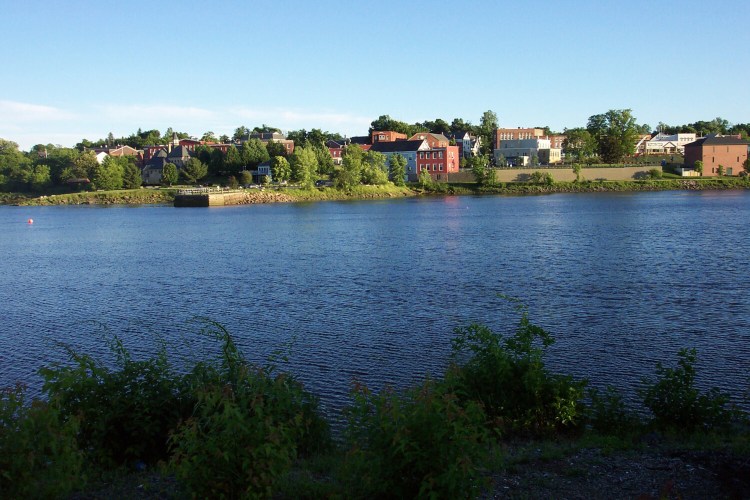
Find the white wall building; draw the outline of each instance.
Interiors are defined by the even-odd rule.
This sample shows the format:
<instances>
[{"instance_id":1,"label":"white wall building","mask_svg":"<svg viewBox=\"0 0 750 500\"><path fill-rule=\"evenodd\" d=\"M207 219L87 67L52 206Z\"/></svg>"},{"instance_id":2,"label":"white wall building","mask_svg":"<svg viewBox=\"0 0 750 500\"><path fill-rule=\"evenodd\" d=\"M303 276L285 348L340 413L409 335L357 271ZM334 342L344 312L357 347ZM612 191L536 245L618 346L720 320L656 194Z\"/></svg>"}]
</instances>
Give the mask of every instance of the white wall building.
<instances>
[{"instance_id":1,"label":"white wall building","mask_svg":"<svg viewBox=\"0 0 750 500\"><path fill-rule=\"evenodd\" d=\"M696 133L681 133L669 135L661 133L658 134L645 143L646 154L666 154L677 153L684 154L684 145L696 141Z\"/></svg>"},{"instance_id":2,"label":"white wall building","mask_svg":"<svg viewBox=\"0 0 750 500\"><path fill-rule=\"evenodd\" d=\"M499 147L494 150L495 161L498 163L501 156L510 164L514 166L528 166L532 157L536 156L540 164L552 164L561 161L561 149L557 148L551 148L551 141L547 138L527 138L514 140L504 139L499 139L498 142Z\"/></svg>"}]
</instances>

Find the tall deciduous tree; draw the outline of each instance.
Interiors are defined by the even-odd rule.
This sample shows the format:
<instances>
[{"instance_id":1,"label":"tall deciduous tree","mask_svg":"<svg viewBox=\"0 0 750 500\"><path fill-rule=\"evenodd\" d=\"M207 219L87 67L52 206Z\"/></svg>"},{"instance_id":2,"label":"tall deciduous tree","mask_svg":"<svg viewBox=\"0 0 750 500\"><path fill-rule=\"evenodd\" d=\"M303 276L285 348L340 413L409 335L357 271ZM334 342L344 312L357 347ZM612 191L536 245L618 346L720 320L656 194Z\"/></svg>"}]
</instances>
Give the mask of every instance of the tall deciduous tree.
<instances>
[{"instance_id":1,"label":"tall deciduous tree","mask_svg":"<svg viewBox=\"0 0 750 500\"><path fill-rule=\"evenodd\" d=\"M374 151L366 151L363 157L361 177L362 183L372 185L380 185L388 183L388 172L386 164L386 157L381 153Z\"/></svg>"},{"instance_id":2,"label":"tall deciduous tree","mask_svg":"<svg viewBox=\"0 0 750 500\"><path fill-rule=\"evenodd\" d=\"M142 177L140 168L132 161L128 161L124 166L123 179L123 188L128 189L134 189L140 187L142 184Z\"/></svg>"},{"instance_id":3,"label":"tall deciduous tree","mask_svg":"<svg viewBox=\"0 0 750 500\"><path fill-rule=\"evenodd\" d=\"M244 164L242 157L240 153L236 147L233 145L228 148L224 162L224 168L226 172L232 175L236 175L241 171Z\"/></svg>"},{"instance_id":4,"label":"tall deciduous tree","mask_svg":"<svg viewBox=\"0 0 750 500\"><path fill-rule=\"evenodd\" d=\"M305 187L310 187L313 183L313 177L317 169L317 159L312 148L305 147L296 148L290 160L291 174L291 180Z\"/></svg>"},{"instance_id":5,"label":"tall deciduous tree","mask_svg":"<svg viewBox=\"0 0 750 500\"><path fill-rule=\"evenodd\" d=\"M271 168L272 177L275 181L280 182L288 181L291 176L291 169L290 165L288 161L285 157L281 156L276 156L271 159L270 169Z\"/></svg>"},{"instance_id":6,"label":"tall deciduous tree","mask_svg":"<svg viewBox=\"0 0 750 500\"><path fill-rule=\"evenodd\" d=\"M193 157L188 160L181 171L181 173L187 182L191 184L196 183L208 174L208 169L206 165L197 158Z\"/></svg>"},{"instance_id":7,"label":"tall deciduous tree","mask_svg":"<svg viewBox=\"0 0 750 500\"><path fill-rule=\"evenodd\" d=\"M490 110L484 112L481 118L477 133L481 139L480 146L480 154L490 157L493 153L495 141L495 137L498 127L498 119L496 113Z\"/></svg>"},{"instance_id":8,"label":"tall deciduous tree","mask_svg":"<svg viewBox=\"0 0 750 500\"><path fill-rule=\"evenodd\" d=\"M161 184L163 185L170 186L176 183L178 179L178 171L175 165L171 163L166 163L163 168L162 173Z\"/></svg>"},{"instance_id":9,"label":"tall deciduous tree","mask_svg":"<svg viewBox=\"0 0 750 500\"><path fill-rule=\"evenodd\" d=\"M98 162L95 155L92 151L87 151L80 154L73 162L73 173L78 178L87 178L91 181L95 170L98 166Z\"/></svg>"},{"instance_id":10,"label":"tall deciduous tree","mask_svg":"<svg viewBox=\"0 0 750 500\"><path fill-rule=\"evenodd\" d=\"M575 161L582 161L594 156L596 149L596 143L588 130L584 128L574 128L564 130L565 139L563 142L563 151L567 159L571 159Z\"/></svg>"},{"instance_id":11,"label":"tall deciduous tree","mask_svg":"<svg viewBox=\"0 0 750 500\"><path fill-rule=\"evenodd\" d=\"M124 157L117 157L107 156L102 163L95 168L91 180L96 189L105 190L112 190L121 189L123 185L124 167L128 162L128 159Z\"/></svg>"},{"instance_id":12,"label":"tall deciduous tree","mask_svg":"<svg viewBox=\"0 0 750 500\"><path fill-rule=\"evenodd\" d=\"M389 180L397 186L404 186L406 173L407 160L401 154L393 154L389 160Z\"/></svg>"},{"instance_id":13,"label":"tall deciduous tree","mask_svg":"<svg viewBox=\"0 0 750 500\"><path fill-rule=\"evenodd\" d=\"M251 138L242 145L241 151L242 161L247 168L256 169L259 164L270 159L269 153L263 143L258 138Z\"/></svg>"},{"instance_id":14,"label":"tall deciduous tree","mask_svg":"<svg viewBox=\"0 0 750 500\"><path fill-rule=\"evenodd\" d=\"M633 154L638 133L638 128L635 118L629 108L621 110L610 110L604 114L594 115L590 117L586 128L596 141L599 155L605 163L614 163L621 162L625 157Z\"/></svg>"},{"instance_id":15,"label":"tall deciduous tree","mask_svg":"<svg viewBox=\"0 0 750 500\"><path fill-rule=\"evenodd\" d=\"M268 158L278 156L282 156L287 157L287 150L284 144L271 140L266 143L265 147Z\"/></svg>"},{"instance_id":16,"label":"tall deciduous tree","mask_svg":"<svg viewBox=\"0 0 750 500\"><path fill-rule=\"evenodd\" d=\"M341 169L337 170L334 182L335 186L340 189L349 190L361 183L363 162L363 158L364 154L361 148L355 144L350 144L344 148Z\"/></svg>"}]
</instances>

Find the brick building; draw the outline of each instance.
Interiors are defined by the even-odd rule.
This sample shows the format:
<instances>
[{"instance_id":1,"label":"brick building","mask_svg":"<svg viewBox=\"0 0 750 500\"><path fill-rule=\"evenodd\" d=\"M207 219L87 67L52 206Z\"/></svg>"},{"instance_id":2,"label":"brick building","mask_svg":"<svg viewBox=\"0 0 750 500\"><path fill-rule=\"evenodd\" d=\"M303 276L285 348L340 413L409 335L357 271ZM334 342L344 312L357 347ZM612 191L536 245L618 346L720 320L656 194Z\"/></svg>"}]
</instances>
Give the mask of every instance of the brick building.
<instances>
[{"instance_id":1,"label":"brick building","mask_svg":"<svg viewBox=\"0 0 750 500\"><path fill-rule=\"evenodd\" d=\"M691 168L695 166L695 162L699 160L703 162L703 176L717 176L720 165L724 167L724 175L737 176L744 170L743 164L747 159L749 142L737 136L719 136L711 135L697 140L684 146L686 167Z\"/></svg>"}]
</instances>

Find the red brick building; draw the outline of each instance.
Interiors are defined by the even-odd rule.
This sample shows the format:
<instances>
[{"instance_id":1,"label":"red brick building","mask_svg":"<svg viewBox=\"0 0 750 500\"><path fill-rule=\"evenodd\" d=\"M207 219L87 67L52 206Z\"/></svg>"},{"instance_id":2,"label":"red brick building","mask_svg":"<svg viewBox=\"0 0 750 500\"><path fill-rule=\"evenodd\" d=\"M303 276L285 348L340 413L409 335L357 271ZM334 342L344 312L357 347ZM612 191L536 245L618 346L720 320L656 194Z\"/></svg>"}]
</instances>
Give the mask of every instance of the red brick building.
<instances>
[{"instance_id":1,"label":"red brick building","mask_svg":"<svg viewBox=\"0 0 750 500\"><path fill-rule=\"evenodd\" d=\"M447 146L440 148L433 148L418 152L417 157L417 172L427 171L434 180L439 181L448 181L448 174L459 172L460 155L458 146Z\"/></svg>"},{"instance_id":2,"label":"red brick building","mask_svg":"<svg viewBox=\"0 0 750 500\"><path fill-rule=\"evenodd\" d=\"M718 176L720 164L724 169L724 175L731 176L738 176L744 169L743 163L747 160L749 142L737 136L708 136L685 145L685 166L691 168L695 166L695 162L699 160L703 162L703 176Z\"/></svg>"},{"instance_id":3,"label":"red brick building","mask_svg":"<svg viewBox=\"0 0 750 500\"><path fill-rule=\"evenodd\" d=\"M371 138L370 143L374 144L378 142L393 142L399 140L406 140L408 135L393 131L373 131L371 134Z\"/></svg>"},{"instance_id":4,"label":"red brick building","mask_svg":"<svg viewBox=\"0 0 750 500\"><path fill-rule=\"evenodd\" d=\"M411 137L409 140L426 140L431 148L444 148L449 146L449 139L445 135L426 132L420 132Z\"/></svg>"}]
</instances>

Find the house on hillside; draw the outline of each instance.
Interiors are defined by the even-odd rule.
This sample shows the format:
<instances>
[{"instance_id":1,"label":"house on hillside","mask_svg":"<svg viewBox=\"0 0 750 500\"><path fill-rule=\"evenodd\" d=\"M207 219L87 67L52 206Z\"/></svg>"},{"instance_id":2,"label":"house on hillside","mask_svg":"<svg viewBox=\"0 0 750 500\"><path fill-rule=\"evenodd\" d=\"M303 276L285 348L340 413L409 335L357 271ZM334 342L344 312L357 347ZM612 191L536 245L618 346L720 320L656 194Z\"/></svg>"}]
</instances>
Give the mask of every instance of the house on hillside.
<instances>
[{"instance_id":1,"label":"house on hillside","mask_svg":"<svg viewBox=\"0 0 750 500\"><path fill-rule=\"evenodd\" d=\"M426 140L431 148L444 148L449 146L450 140L446 136L442 134L438 134L427 132L420 132L414 135L408 140Z\"/></svg>"},{"instance_id":2,"label":"house on hillside","mask_svg":"<svg viewBox=\"0 0 750 500\"><path fill-rule=\"evenodd\" d=\"M162 173L164 167L168 162L167 158L168 154L166 149L162 148L152 154L151 158L146 162L141 172L142 179L144 185L156 185L161 183Z\"/></svg>"},{"instance_id":3,"label":"house on hillside","mask_svg":"<svg viewBox=\"0 0 750 500\"><path fill-rule=\"evenodd\" d=\"M406 134L405 134L394 131L372 131L370 138L370 144L375 144L378 142L391 142L408 139ZM354 142L353 139L352 137L352 142Z\"/></svg>"},{"instance_id":4,"label":"house on hillside","mask_svg":"<svg viewBox=\"0 0 750 500\"><path fill-rule=\"evenodd\" d=\"M738 136L724 136L710 135L684 145L685 157L685 167L694 168L696 161L703 161L703 176L719 176L719 166L723 167L725 176L737 176L744 171L744 163L748 157L748 149L750 142L742 139Z\"/></svg>"},{"instance_id":5,"label":"house on hillside","mask_svg":"<svg viewBox=\"0 0 750 500\"><path fill-rule=\"evenodd\" d=\"M285 148L287 156L290 156L294 151L294 140L287 139L285 135L279 132L256 132L254 133L250 133L245 135L240 138L240 143L243 144L251 139L259 139L265 146L271 141L282 144Z\"/></svg>"},{"instance_id":6,"label":"house on hillside","mask_svg":"<svg viewBox=\"0 0 750 500\"><path fill-rule=\"evenodd\" d=\"M462 158L468 158L475 156L479 153L480 141L478 137L472 135L467 131L458 131L458 132L451 134L449 138L454 140L459 149L459 156Z\"/></svg>"}]
</instances>

